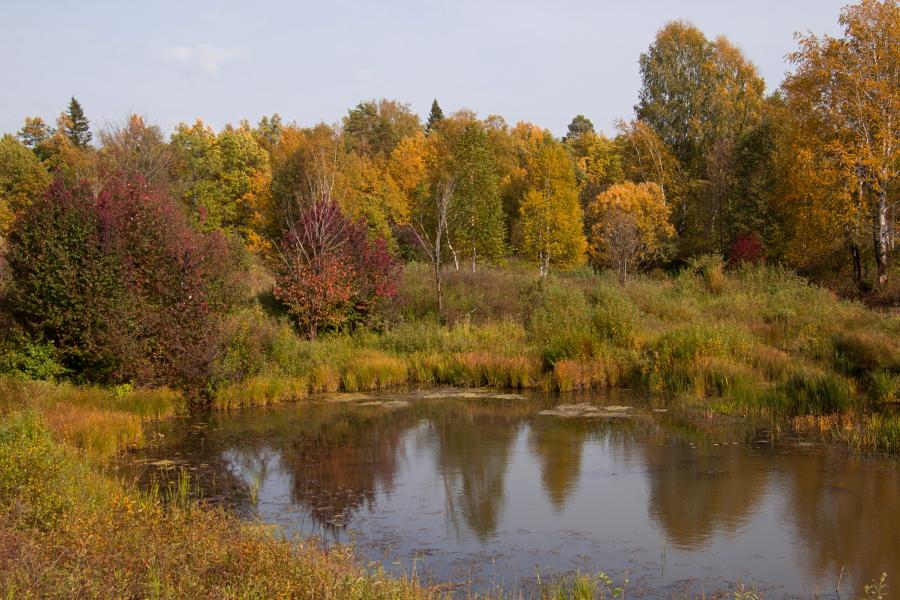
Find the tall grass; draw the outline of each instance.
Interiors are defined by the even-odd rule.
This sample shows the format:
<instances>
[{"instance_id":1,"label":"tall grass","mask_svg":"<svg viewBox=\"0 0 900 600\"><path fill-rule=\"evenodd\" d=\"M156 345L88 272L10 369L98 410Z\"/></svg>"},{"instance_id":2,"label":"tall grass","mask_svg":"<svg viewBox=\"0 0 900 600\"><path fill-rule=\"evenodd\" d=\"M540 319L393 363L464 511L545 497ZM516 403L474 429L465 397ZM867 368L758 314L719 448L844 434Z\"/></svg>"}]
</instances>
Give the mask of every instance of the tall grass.
<instances>
[{"instance_id":1,"label":"tall grass","mask_svg":"<svg viewBox=\"0 0 900 600\"><path fill-rule=\"evenodd\" d=\"M65 383L30 381L0 376L0 413L22 410L30 410L42 415L46 425L56 438L80 450L93 459L104 459L127 449L141 445L144 441L142 425L143 420L169 417L186 410L186 403L182 393L164 388L150 389L133 389L127 385L114 390L97 387L80 387Z\"/></svg>"},{"instance_id":2,"label":"tall grass","mask_svg":"<svg viewBox=\"0 0 900 600\"><path fill-rule=\"evenodd\" d=\"M429 270L414 264L406 269L396 305L381 331L326 335L314 343L298 338L285 320L270 316L259 308L247 309L231 317L229 342L221 362L221 381L214 395L214 405L225 407L285 401L316 392L363 391L401 385L460 385L547 389L564 391L626 386L678 397L684 401L735 414L820 415L851 410L869 412L897 399L900 377L900 318L875 313L856 303L843 301L788 271L774 267L749 267L728 271L717 257L701 257L676 276L649 275L634 277L622 288L610 274L553 275L541 281L531 270L517 266L447 273L447 311L439 318L434 307Z\"/></svg>"}]
</instances>

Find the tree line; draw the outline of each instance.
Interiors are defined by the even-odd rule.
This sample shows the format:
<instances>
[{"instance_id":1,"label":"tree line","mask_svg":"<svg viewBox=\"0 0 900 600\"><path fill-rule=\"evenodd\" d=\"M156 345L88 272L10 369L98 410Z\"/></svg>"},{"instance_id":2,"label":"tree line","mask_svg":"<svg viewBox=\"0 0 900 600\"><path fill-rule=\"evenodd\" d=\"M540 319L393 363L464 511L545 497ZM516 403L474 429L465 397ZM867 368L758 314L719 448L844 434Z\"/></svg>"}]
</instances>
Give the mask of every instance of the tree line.
<instances>
[{"instance_id":1,"label":"tree line","mask_svg":"<svg viewBox=\"0 0 900 600\"><path fill-rule=\"evenodd\" d=\"M499 115L479 116L468 109L445 115L436 99L424 123L405 103L386 99L360 102L338 124L296 125L273 115L216 131L201 121L180 124L169 137L138 114L100 131L94 141L84 109L74 97L53 128L39 117L27 117L19 133L0 138L0 235L8 264L5 311L29 336L93 350L68 359L100 372L145 369L148 381L162 362L133 358L169 354L168 370L202 371L202 366L178 359L203 346L204 317L227 305L228 282L252 260L266 264L274 275L273 294L306 333L371 320L379 303L395 294L400 264L413 259L430 263L440 313L445 269L472 269L513 256L533 263L539 274L586 265L615 269L622 283L639 268L676 266L699 254L718 253L733 262L773 260L810 273L842 271L860 288L887 285L897 227L900 106L900 8L895 0L864 0L841 10L841 37L804 35L789 57L793 70L771 95L752 62L725 37L710 39L689 22L665 24L639 60L641 83L633 120L619 120L614 135L604 135L584 115L575 116L562 139L532 122L509 124ZM112 336L107 310L115 312L127 331ZM164 344L150 332L164 324L175 329ZM103 358L101 348L118 348L115 360ZM182 327L195 342L175 342Z\"/></svg>"}]
</instances>

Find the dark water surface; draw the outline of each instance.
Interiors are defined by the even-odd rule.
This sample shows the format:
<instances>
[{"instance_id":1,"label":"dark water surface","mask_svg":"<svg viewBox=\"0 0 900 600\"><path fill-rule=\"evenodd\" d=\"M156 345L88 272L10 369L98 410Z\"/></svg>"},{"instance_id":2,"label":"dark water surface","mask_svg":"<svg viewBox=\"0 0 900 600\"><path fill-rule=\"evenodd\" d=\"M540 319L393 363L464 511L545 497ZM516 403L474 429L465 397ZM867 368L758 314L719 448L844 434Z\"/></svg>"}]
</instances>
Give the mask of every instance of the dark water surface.
<instances>
[{"instance_id":1,"label":"dark water surface","mask_svg":"<svg viewBox=\"0 0 900 600\"><path fill-rule=\"evenodd\" d=\"M767 428L742 421L722 423L674 410L664 412L639 399L621 395L583 398L433 390L368 396L339 395L313 402L164 422L153 427L151 446L126 457L117 471L146 485L156 478L163 486L185 468L205 499L225 503L243 516L283 526L288 532L320 536L327 542L353 542L362 559L379 562L391 572L411 572L441 582L464 582L462 589L529 589L536 575L605 571L615 579L629 578L629 597L653 597L731 589L737 581L752 582L769 598L831 596L840 577L842 596L848 598L884 571L900 598L900 460L858 456L840 449L775 438ZM579 417L538 413L559 404L631 405L630 409Z\"/></svg>"}]
</instances>

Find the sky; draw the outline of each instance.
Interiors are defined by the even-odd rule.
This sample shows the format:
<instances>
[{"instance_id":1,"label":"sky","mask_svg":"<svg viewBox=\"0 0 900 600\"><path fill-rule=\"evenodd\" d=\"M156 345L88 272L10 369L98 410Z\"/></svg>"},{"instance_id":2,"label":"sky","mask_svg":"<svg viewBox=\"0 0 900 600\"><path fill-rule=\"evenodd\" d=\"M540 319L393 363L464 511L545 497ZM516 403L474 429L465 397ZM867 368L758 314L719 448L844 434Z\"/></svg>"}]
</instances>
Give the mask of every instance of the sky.
<instances>
[{"instance_id":1,"label":"sky","mask_svg":"<svg viewBox=\"0 0 900 600\"><path fill-rule=\"evenodd\" d=\"M37 115L52 123L74 94L95 128L124 123L129 113L138 113L170 133L177 123L201 118L215 128L275 113L303 125L338 122L349 108L366 99L386 97L406 102L420 115L426 116L433 98L437 98L445 113L468 107L482 116L501 114L511 123L531 120L561 136L574 115L583 113L601 130L612 134L615 119L632 117L640 83L638 60L665 22L682 18L694 23L711 38L724 34L755 63L771 92L790 68L783 56L796 48L794 32L839 33L837 17L846 0L555 0L389 0L309 2L294 0L194 0L110 1L0 0L0 61L4 82L0 90L0 132L16 132L26 116Z\"/></svg>"}]
</instances>

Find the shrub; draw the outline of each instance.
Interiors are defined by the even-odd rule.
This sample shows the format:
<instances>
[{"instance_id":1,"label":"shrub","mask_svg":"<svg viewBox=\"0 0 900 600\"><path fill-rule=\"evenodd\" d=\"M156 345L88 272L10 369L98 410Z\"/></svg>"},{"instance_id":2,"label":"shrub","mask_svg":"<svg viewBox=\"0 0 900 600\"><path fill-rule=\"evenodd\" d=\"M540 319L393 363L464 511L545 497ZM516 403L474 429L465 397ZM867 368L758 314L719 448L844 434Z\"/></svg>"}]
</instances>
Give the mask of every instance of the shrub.
<instances>
[{"instance_id":1,"label":"shrub","mask_svg":"<svg viewBox=\"0 0 900 600\"><path fill-rule=\"evenodd\" d=\"M581 290L568 287L556 280L549 280L543 285L538 294L535 307L528 322L528 331L530 340L540 351L546 365L551 366L558 360L590 356L595 341L591 319L591 315L586 298Z\"/></svg>"},{"instance_id":2,"label":"shrub","mask_svg":"<svg viewBox=\"0 0 900 600\"><path fill-rule=\"evenodd\" d=\"M553 368L551 383L554 389L561 392L601 388L615 384L615 378L609 376L607 360L599 358L584 360L578 360L568 359L557 361Z\"/></svg>"},{"instance_id":3,"label":"shrub","mask_svg":"<svg viewBox=\"0 0 900 600\"><path fill-rule=\"evenodd\" d=\"M171 384L194 388L203 384L215 349L216 317L227 305L232 258L222 235L200 234L191 229L179 206L165 193L148 187L140 177L112 176L97 195L86 182L68 184L58 178L45 195L23 211L9 236L8 260L13 277L9 302L13 316L34 339L47 339L58 351L61 364L86 380L113 383L131 381L142 384Z\"/></svg>"},{"instance_id":4,"label":"shrub","mask_svg":"<svg viewBox=\"0 0 900 600\"><path fill-rule=\"evenodd\" d=\"M63 453L59 451L34 413L17 413L0 422L0 505L20 513L16 516L25 524L39 528L51 528L67 509L72 507L73 498L67 494L62 494L57 487L65 472L66 460Z\"/></svg>"},{"instance_id":5,"label":"shrub","mask_svg":"<svg viewBox=\"0 0 900 600\"><path fill-rule=\"evenodd\" d=\"M744 264L759 264L765 260L765 250L762 241L756 232L740 233L735 239L728 253L728 265L733 267Z\"/></svg>"},{"instance_id":6,"label":"shrub","mask_svg":"<svg viewBox=\"0 0 900 600\"><path fill-rule=\"evenodd\" d=\"M641 370L644 383L649 389L682 392L696 387L698 383L697 378L703 376L696 362L702 358L734 358L738 360L749 360L752 343L743 332L728 327L720 326L689 325L672 330L662 335L643 350L641 361Z\"/></svg>"},{"instance_id":7,"label":"shrub","mask_svg":"<svg viewBox=\"0 0 900 600\"><path fill-rule=\"evenodd\" d=\"M814 415L822 415L840 412L849 408L853 397L853 388L851 382L842 376L831 373L822 373L811 371L799 371L791 375L776 387L773 404L776 409L789 416Z\"/></svg>"},{"instance_id":8,"label":"shrub","mask_svg":"<svg viewBox=\"0 0 900 600\"><path fill-rule=\"evenodd\" d=\"M212 403L214 408L222 410L229 410L254 405L267 405L296 400L303 398L307 395L308 381L304 378L273 376L255 376L241 382L220 387L215 392Z\"/></svg>"},{"instance_id":9,"label":"shrub","mask_svg":"<svg viewBox=\"0 0 900 600\"><path fill-rule=\"evenodd\" d=\"M280 258L274 294L287 308L300 327L311 339L315 339L320 329L333 329L343 325L363 322L372 317L375 307L384 299L392 297L396 292L398 268L383 239L370 240L364 222L352 222L342 214L336 202L329 200L318 200L302 208L299 218L289 226L284 236L279 253Z\"/></svg>"},{"instance_id":10,"label":"shrub","mask_svg":"<svg viewBox=\"0 0 900 600\"><path fill-rule=\"evenodd\" d=\"M619 287L603 285L594 290L593 295L594 306L592 312L592 322L594 328L599 335L617 345L628 347L633 346L635 333L640 317L639 311Z\"/></svg>"},{"instance_id":11,"label":"shrub","mask_svg":"<svg viewBox=\"0 0 900 600\"><path fill-rule=\"evenodd\" d=\"M34 379L53 380L66 374L67 370L58 362L56 349L50 343L34 341L28 335L21 335L4 341L0 339L0 374L4 373L28 379Z\"/></svg>"},{"instance_id":12,"label":"shrub","mask_svg":"<svg viewBox=\"0 0 900 600\"><path fill-rule=\"evenodd\" d=\"M850 374L859 375L881 371L894 374L900 374L900 345L896 336L880 331L863 330L838 333L832 336L836 364L841 370Z\"/></svg>"},{"instance_id":13,"label":"shrub","mask_svg":"<svg viewBox=\"0 0 900 600\"><path fill-rule=\"evenodd\" d=\"M727 278L724 272L724 263L721 256L714 254L708 254L691 258L688 262L686 273L699 277L703 282L707 290L712 293L717 294L723 291L727 283Z\"/></svg>"},{"instance_id":14,"label":"shrub","mask_svg":"<svg viewBox=\"0 0 900 600\"><path fill-rule=\"evenodd\" d=\"M880 404L896 402L900 402L900 375L892 374L881 371L870 373L867 384L868 398L872 406L877 408Z\"/></svg>"}]
</instances>

